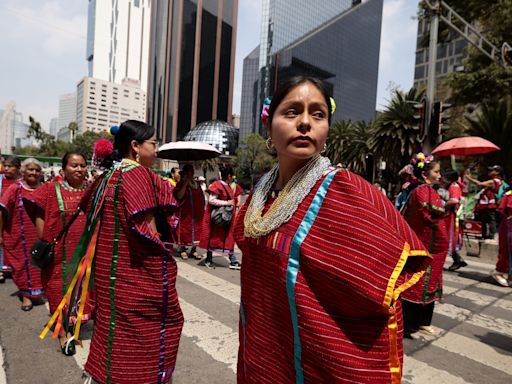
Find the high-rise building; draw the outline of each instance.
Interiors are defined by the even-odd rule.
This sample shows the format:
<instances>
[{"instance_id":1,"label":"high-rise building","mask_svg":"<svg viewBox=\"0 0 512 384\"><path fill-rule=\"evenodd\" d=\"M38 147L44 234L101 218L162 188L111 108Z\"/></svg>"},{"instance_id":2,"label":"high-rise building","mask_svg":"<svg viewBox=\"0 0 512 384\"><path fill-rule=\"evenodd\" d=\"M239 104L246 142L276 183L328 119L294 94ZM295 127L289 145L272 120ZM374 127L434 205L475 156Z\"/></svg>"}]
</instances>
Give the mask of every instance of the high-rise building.
<instances>
[{"instance_id":1,"label":"high-rise building","mask_svg":"<svg viewBox=\"0 0 512 384\"><path fill-rule=\"evenodd\" d=\"M49 129L48 133L56 138L59 127L58 129L58 123L59 119L57 117L50 119ZM75 110L76 112L76 107Z\"/></svg>"},{"instance_id":2,"label":"high-rise building","mask_svg":"<svg viewBox=\"0 0 512 384\"><path fill-rule=\"evenodd\" d=\"M463 70L464 61L467 57L467 50L468 42L459 34L449 29L448 36L437 44L436 75L436 94L435 99L444 99L449 96L449 89L443 81L449 73L456 71ZM429 53L428 41L430 32L430 24L428 19L422 18L418 18L418 28L415 65L414 82L414 86L418 88L427 87Z\"/></svg>"},{"instance_id":3,"label":"high-rise building","mask_svg":"<svg viewBox=\"0 0 512 384\"><path fill-rule=\"evenodd\" d=\"M187 133L199 123L211 120L222 120L231 123L237 12L238 0L181 0L177 1L153 0L152 4L150 61L149 70L148 99L148 122L157 128L159 137L164 141L172 141L183 139Z\"/></svg>"},{"instance_id":4,"label":"high-rise building","mask_svg":"<svg viewBox=\"0 0 512 384\"><path fill-rule=\"evenodd\" d=\"M14 148L19 148L36 144L36 139L28 137L29 129L29 125L23 122L23 115L19 112L16 111L16 105L14 101L10 101L4 110L0 110L0 153L5 154L11 154Z\"/></svg>"},{"instance_id":5,"label":"high-rise building","mask_svg":"<svg viewBox=\"0 0 512 384\"><path fill-rule=\"evenodd\" d=\"M59 129L66 127L72 122L76 122L77 114L77 96L76 92L60 95L59 100L59 112L57 130L56 134Z\"/></svg>"},{"instance_id":6,"label":"high-rise building","mask_svg":"<svg viewBox=\"0 0 512 384\"><path fill-rule=\"evenodd\" d=\"M111 82L89 77L85 77L77 84L77 115L78 135L86 131L103 132L108 130L113 125L118 125L128 119L133 119L145 121L146 101L146 95L140 88L138 82L131 82L126 80L121 84L116 84ZM64 135L64 131L60 134Z\"/></svg>"},{"instance_id":7,"label":"high-rise building","mask_svg":"<svg viewBox=\"0 0 512 384\"><path fill-rule=\"evenodd\" d=\"M383 0L353 1L330 0L322 2L321 6L314 2L303 0L298 1L284 0L263 0L261 38L260 46L254 50L245 58L242 89L240 141L252 133L264 134L259 116L263 100L270 95L279 83L289 77L298 74L308 74L321 78L329 87L338 106L333 116L333 120L373 120L375 113Z\"/></svg>"},{"instance_id":8,"label":"high-rise building","mask_svg":"<svg viewBox=\"0 0 512 384\"><path fill-rule=\"evenodd\" d=\"M89 0L87 43L87 58L89 70L89 77L100 79L120 84L123 79L131 79L139 82L142 89L146 92L147 86L149 47L150 17L151 0Z\"/></svg>"}]
</instances>

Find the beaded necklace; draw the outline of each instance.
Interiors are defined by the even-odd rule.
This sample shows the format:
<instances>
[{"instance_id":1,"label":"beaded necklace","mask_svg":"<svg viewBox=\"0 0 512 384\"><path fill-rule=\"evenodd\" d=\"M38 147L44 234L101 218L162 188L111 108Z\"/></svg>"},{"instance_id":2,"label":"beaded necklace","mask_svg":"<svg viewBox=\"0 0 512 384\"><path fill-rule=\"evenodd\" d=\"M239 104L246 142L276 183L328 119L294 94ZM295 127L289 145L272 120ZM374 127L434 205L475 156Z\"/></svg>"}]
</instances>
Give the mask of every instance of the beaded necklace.
<instances>
[{"instance_id":1,"label":"beaded necklace","mask_svg":"<svg viewBox=\"0 0 512 384\"><path fill-rule=\"evenodd\" d=\"M246 237L257 238L268 234L290 220L299 205L309 193L315 184L331 166L329 159L316 154L299 170L298 170L279 193L277 197L267 212L263 216L263 211L270 191L276 181L278 174L278 165L276 164L269 173L263 176L260 182L257 186L250 202L244 220L244 234Z\"/></svg>"},{"instance_id":2,"label":"beaded necklace","mask_svg":"<svg viewBox=\"0 0 512 384\"><path fill-rule=\"evenodd\" d=\"M65 179L61 181L61 184L64 189L71 192L81 192L86 190L89 186L90 185L84 182L83 183L81 187L75 188L69 185L69 184Z\"/></svg>"}]
</instances>

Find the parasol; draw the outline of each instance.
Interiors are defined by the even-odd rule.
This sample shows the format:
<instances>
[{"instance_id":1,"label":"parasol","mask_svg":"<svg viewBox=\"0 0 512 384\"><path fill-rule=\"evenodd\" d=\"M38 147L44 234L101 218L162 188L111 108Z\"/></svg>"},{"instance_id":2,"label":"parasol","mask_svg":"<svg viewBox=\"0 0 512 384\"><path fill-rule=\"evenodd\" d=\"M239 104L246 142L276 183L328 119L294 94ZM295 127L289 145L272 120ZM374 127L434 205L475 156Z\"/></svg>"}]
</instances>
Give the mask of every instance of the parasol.
<instances>
[{"instance_id":1,"label":"parasol","mask_svg":"<svg viewBox=\"0 0 512 384\"><path fill-rule=\"evenodd\" d=\"M194 161L210 159L220 156L221 152L211 145L206 143L195 141L178 141L176 142L169 142L159 147L158 154L158 158L182 161Z\"/></svg>"},{"instance_id":2,"label":"parasol","mask_svg":"<svg viewBox=\"0 0 512 384\"><path fill-rule=\"evenodd\" d=\"M437 146L432 152L433 155L439 156L462 155L480 155L500 150L500 148L493 143L480 137L474 136L468 136L464 137L460 137L449 140Z\"/></svg>"}]
</instances>

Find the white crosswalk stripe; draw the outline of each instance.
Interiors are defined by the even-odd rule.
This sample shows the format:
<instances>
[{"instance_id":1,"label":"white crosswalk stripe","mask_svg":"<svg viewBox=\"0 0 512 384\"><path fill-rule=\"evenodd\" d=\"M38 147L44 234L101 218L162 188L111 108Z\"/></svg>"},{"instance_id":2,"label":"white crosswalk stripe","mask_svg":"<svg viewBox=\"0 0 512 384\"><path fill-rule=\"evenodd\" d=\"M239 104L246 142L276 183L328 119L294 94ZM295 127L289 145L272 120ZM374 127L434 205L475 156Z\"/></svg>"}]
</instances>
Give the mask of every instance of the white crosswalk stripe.
<instances>
[{"instance_id":1,"label":"white crosswalk stripe","mask_svg":"<svg viewBox=\"0 0 512 384\"><path fill-rule=\"evenodd\" d=\"M488 264L472 263L462 274L445 272L444 277L445 302L436 304L435 311L439 319L448 319L453 323L445 328L442 324L436 324L436 315L434 315L434 325L441 331L439 336L430 336L422 335L411 343L419 343L422 349L435 348L440 355L435 357L440 361L448 356L455 356L469 364L479 364L502 374L512 376L512 349L488 345L478 338L458 333L459 326L488 330L505 338L512 338L512 290L469 278L469 273L486 274L492 269ZM214 361L226 365L231 372L236 372L236 367L238 344L238 333L235 325L238 318L238 313L232 313L233 323L229 326L215 318L203 308L201 303L179 297L185 320L183 335L188 343L192 343ZM178 260L178 274L180 278L200 288L210 300L239 305L240 299L240 286L216 275L216 271L207 271L193 264ZM471 376L463 377L447 370L446 365L423 361L414 347L409 354L406 347L404 357L403 384L443 383L452 384L477 383ZM87 336L83 343L84 348L77 348L75 359L79 366L84 367L91 340ZM496 308L504 316L496 317L474 310L475 306L481 308ZM2 373L0 369L0 384L2 384ZM86 326L85 331L91 333ZM470 286L472 290L465 290Z\"/></svg>"}]
</instances>

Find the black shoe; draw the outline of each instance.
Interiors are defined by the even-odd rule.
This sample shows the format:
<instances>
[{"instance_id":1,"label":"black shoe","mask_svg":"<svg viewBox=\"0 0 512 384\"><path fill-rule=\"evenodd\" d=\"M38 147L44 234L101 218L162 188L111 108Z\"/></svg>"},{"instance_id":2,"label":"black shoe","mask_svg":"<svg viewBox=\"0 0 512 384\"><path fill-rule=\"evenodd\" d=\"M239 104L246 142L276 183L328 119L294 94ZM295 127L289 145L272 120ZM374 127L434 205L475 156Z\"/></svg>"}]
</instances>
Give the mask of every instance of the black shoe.
<instances>
[{"instance_id":1,"label":"black shoe","mask_svg":"<svg viewBox=\"0 0 512 384\"><path fill-rule=\"evenodd\" d=\"M75 355L76 351L74 340L74 337L69 338L66 342L61 348L62 353L66 356L71 356Z\"/></svg>"},{"instance_id":2,"label":"black shoe","mask_svg":"<svg viewBox=\"0 0 512 384\"><path fill-rule=\"evenodd\" d=\"M30 311L31 309L32 311L33 306L32 302L31 304L25 305L21 305L21 310L25 311L26 312Z\"/></svg>"},{"instance_id":3,"label":"black shoe","mask_svg":"<svg viewBox=\"0 0 512 384\"><path fill-rule=\"evenodd\" d=\"M204 266L208 268L209 269L215 269L215 266L212 261L207 260L206 262L205 260Z\"/></svg>"},{"instance_id":4,"label":"black shoe","mask_svg":"<svg viewBox=\"0 0 512 384\"><path fill-rule=\"evenodd\" d=\"M0 284L4 284L6 280L5 275L4 277L3 272L1 276L0 274Z\"/></svg>"},{"instance_id":5,"label":"black shoe","mask_svg":"<svg viewBox=\"0 0 512 384\"><path fill-rule=\"evenodd\" d=\"M450 271L455 271L463 267L466 267L468 264L463 260L459 260L461 261L456 261L447 269Z\"/></svg>"},{"instance_id":6,"label":"black shoe","mask_svg":"<svg viewBox=\"0 0 512 384\"><path fill-rule=\"evenodd\" d=\"M230 269L235 270L239 270L241 269L241 265L238 261L234 261L230 263L229 268Z\"/></svg>"}]
</instances>

